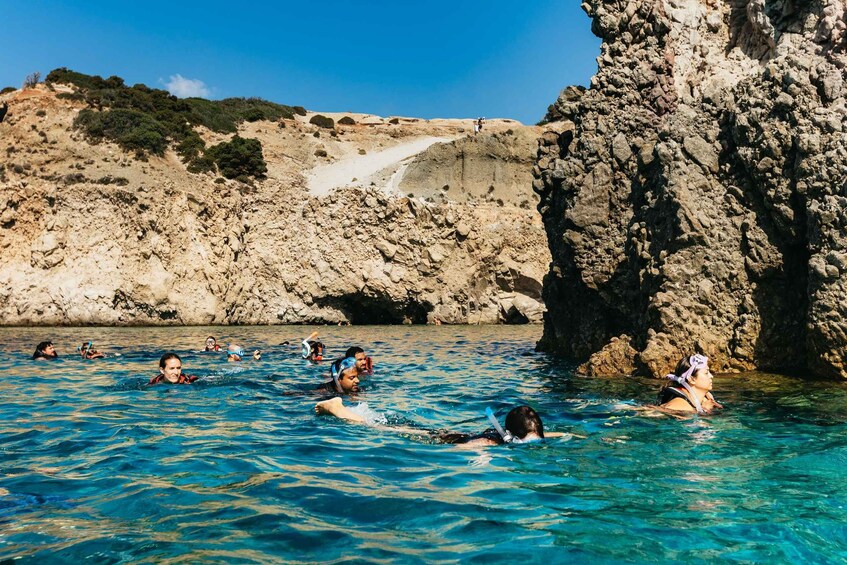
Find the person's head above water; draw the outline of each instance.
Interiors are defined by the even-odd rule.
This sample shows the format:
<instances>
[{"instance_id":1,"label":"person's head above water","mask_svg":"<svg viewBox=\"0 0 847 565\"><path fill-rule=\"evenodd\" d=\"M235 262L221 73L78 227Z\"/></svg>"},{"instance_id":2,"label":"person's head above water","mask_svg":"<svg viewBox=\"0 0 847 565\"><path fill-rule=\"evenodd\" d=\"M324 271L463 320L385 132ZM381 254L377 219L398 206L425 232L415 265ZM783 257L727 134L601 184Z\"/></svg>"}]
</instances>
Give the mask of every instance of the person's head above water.
<instances>
[{"instance_id":1,"label":"person's head above water","mask_svg":"<svg viewBox=\"0 0 847 565\"><path fill-rule=\"evenodd\" d=\"M334 363L331 367L332 384L337 392L343 394L355 392L359 392L359 371L356 363L356 359L352 357L347 357L337 364Z\"/></svg>"},{"instance_id":2,"label":"person's head above water","mask_svg":"<svg viewBox=\"0 0 847 565\"><path fill-rule=\"evenodd\" d=\"M205 343L205 351L218 351L220 348L217 343L215 336L207 336Z\"/></svg>"},{"instance_id":3,"label":"person's head above water","mask_svg":"<svg viewBox=\"0 0 847 565\"><path fill-rule=\"evenodd\" d=\"M490 408L486 409L486 414L496 430L505 443L519 443L543 440L544 436L543 424L539 415L531 407L523 405L512 409L507 415L505 421L505 430L500 425Z\"/></svg>"},{"instance_id":4,"label":"person's head above water","mask_svg":"<svg viewBox=\"0 0 847 565\"><path fill-rule=\"evenodd\" d=\"M346 351L344 358L355 358L356 360L357 367L361 373L370 374L373 370L373 364L372 360L361 347L353 346Z\"/></svg>"},{"instance_id":5,"label":"person's head above water","mask_svg":"<svg viewBox=\"0 0 847 565\"><path fill-rule=\"evenodd\" d=\"M45 360L56 359L58 356L55 349L54 344L50 341L45 341L38 344L32 357L33 360Z\"/></svg>"},{"instance_id":6,"label":"person's head above water","mask_svg":"<svg viewBox=\"0 0 847 565\"><path fill-rule=\"evenodd\" d=\"M701 389L708 392L712 389L712 375L708 366L708 357L700 354L694 355L681 359L677 365L675 372L667 377L685 388L693 387Z\"/></svg>"},{"instance_id":7,"label":"person's head above water","mask_svg":"<svg viewBox=\"0 0 847 565\"><path fill-rule=\"evenodd\" d=\"M236 344L232 343L227 346L227 361L241 361L245 355L243 348Z\"/></svg>"},{"instance_id":8,"label":"person's head above water","mask_svg":"<svg viewBox=\"0 0 847 565\"><path fill-rule=\"evenodd\" d=\"M660 391L657 402L662 408L680 412L695 412L701 414L709 413L714 408L722 407L714 398L711 393L713 385L713 377L708 365L708 357L700 353L684 358L679 362L674 373L667 375L668 379L672 381Z\"/></svg>"},{"instance_id":9,"label":"person's head above water","mask_svg":"<svg viewBox=\"0 0 847 565\"><path fill-rule=\"evenodd\" d=\"M543 424L539 415L531 407L523 405L512 409L507 415L505 421L505 428L516 437L524 441L535 439L544 439L544 433Z\"/></svg>"},{"instance_id":10,"label":"person's head above water","mask_svg":"<svg viewBox=\"0 0 847 565\"><path fill-rule=\"evenodd\" d=\"M159 365L159 370L165 381L172 384L178 383L180 380L180 376L182 371L181 358L175 353L166 353L160 358Z\"/></svg>"}]
</instances>

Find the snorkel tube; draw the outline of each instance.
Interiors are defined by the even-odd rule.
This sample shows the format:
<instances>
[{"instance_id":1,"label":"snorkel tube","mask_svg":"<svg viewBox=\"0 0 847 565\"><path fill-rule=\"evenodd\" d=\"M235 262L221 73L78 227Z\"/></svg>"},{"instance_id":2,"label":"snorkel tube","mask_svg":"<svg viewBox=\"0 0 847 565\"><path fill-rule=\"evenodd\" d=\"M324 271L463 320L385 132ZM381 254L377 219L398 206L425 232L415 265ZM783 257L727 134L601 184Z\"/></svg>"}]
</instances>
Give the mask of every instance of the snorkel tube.
<instances>
[{"instance_id":1,"label":"snorkel tube","mask_svg":"<svg viewBox=\"0 0 847 565\"><path fill-rule=\"evenodd\" d=\"M505 443L522 443L522 440L516 437L508 431L503 428L495 416L493 411L490 407L486 407L485 413L495 430L501 437Z\"/></svg>"}]
</instances>

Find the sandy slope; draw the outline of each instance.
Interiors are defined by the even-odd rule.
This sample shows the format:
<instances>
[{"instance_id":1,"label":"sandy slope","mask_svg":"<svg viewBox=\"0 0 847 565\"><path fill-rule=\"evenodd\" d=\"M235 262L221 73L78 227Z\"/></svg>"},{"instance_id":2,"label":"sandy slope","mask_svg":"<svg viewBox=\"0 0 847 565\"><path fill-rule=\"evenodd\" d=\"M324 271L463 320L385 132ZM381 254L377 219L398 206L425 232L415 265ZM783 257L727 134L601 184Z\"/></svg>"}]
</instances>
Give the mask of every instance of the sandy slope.
<instances>
[{"instance_id":1,"label":"sandy slope","mask_svg":"<svg viewBox=\"0 0 847 565\"><path fill-rule=\"evenodd\" d=\"M336 162L315 167L310 173L308 179L309 192L317 196L323 196L337 188L352 186L367 186L373 182L378 186L385 188L392 186L396 186L397 182L385 183L408 161L434 144L452 141L455 137L437 137L427 136L407 141L384 150L360 155L356 154L343 158Z\"/></svg>"}]
</instances>

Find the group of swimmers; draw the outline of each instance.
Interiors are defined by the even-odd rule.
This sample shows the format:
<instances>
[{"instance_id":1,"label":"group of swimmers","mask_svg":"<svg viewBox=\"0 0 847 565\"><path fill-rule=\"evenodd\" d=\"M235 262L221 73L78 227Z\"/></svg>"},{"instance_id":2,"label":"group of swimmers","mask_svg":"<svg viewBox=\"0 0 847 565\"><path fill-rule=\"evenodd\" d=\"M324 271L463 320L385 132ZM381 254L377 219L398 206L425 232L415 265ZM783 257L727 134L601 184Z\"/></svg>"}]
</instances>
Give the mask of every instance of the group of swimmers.
<instances>
[{"instance_id":1,"label":"group of swimmers","mask_svg":"<svg viewBox=\"0 0 847 565\"><path fill-rule=\"evenodd\" d=\"M52 341L44 341L37 345L32 357L33 360L51 360L58 359L58 354ZM77 347L77 352L82 359L98 359L106 357L105 353L94 349L93 342L88 341Z\"/></svg>"},{"instance_id":2,"label":"group of swimmers","mask_svg":"<svg viewBox=\"0 0 847 565\"><path fill-rule=\"evenodd\" d=\"M708 358L700 353L680 360L674 372L666 377L671 381L659 391L657 409L675 415L706 414L723 407L712 395L713 376L708 367ZM328 415L353 423L366 423L366 417L358 411L345 405L341 397L360 393L360 379L373 374L373 359L360 347L354 346L347 349L344 355L333 360L323 382L316 390L333 397L317 403L314 409L317 415ZM489 408L485 414L493 427L480 434L472 435L449 432L430 432L437 442L470 445L493 445L507 443L525 443L563 435L559 433L545 433L540 416L530 406L518 406L508 413L503 427ZM183 374L181 357L171 352L163 355L159 362L159 373L150 380L148 385L167 384L191 384L198 380L198 376ZM324 360L325 345L317 339L318 333L314 332L301 342L301 358L317 366ZM57 359L58 355L51 341L39 343L33 356L34 360ZM227 361L239 363L245 356L244 349L233 342L226 347ZM77 349L81 357L91 359L103 357L103 353L93 349L93 344L89 340ZM204 351L218 352L223 350L213 335L206 339ZM261 350L255 350L252 356L254 360L261 360ZM287 340L280 345L290 345Z\"/></svg>"}]
</instances>

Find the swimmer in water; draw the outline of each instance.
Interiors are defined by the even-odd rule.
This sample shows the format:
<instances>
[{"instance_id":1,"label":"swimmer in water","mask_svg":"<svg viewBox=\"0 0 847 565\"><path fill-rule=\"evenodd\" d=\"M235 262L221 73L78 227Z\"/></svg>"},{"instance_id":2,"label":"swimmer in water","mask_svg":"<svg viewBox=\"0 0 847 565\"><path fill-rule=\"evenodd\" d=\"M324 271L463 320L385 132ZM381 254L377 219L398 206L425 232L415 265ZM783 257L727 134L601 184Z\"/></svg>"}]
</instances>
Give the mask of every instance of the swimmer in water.
<instances>
[{"instance_id":1,"label":"swimmer in water","mask_svg":"<svg viewBox=\"0 0 847 565\"><path fill-rule=\"evenodd\" d=\"M93 346L93 342L89 341L84 343L77 349L83 359L97 359L104 358L106 355L103 353L94 349Z\"/></svg>"},{"instance_id":2,"label":"swimmer in water","mask_svg":"<svg viewBox=\"0 0 847 565\"><path fill-rule=\"evenodd\" d=\"M301 356L305 359L312 362L317 363L323 360L324 348L324 344L314 339L318 336L318 332L315 331L302 341Z\"/></svg>"},{"instance_id":3,"label":"swimmer in water","mask_svg":"<svg viewBox=\"0 0 847 565\"><path fill-rule=\"evenodd\" d=\"M245 352L244 349L236 344L229 344L227 348L227 362L238 362L242 361L245 356ZM252 358L257 361L261 359L261 350L255 350L252 355Z\"/></svg>"},{"instance_id":4,"label":"swimmer in water","mask_svg":"<svg viewBox=\"0 0 847 565\"><path fill-rule=\"evenodd\" d=\"M711 392L713 383L713 376L708 367L708 358L703 355L697 354L690 357L683 358L678 364L674 373L666 376L671 382L660 390L657 401L660 408L673 413L686 413L709 414L715 409L723 408L723 406L715 400Z\"/></svg>"},{"instance_id":5,"label":"swimmer in water","mask_svg":"<svg viewBox=\"0 0 847 565\"><path fill-rule=\"evenodd\" d=\"M54 360L58 358L58 355L52 342L50 341L46 341L38 344L32 357L33 360Z\"/></svg>"},{"instance_id":6,"label":"swimmer in water","mask_svg":"<svg viewBox=\"0 0 847 565\"><path fill-rule=\"evenodd\" d=\"M412 428L389 426L392 430L415 435L426 435L431 437L438 443L476 447L494 446L509 443L527 443L543 441L547 437L562 437L567 434L559 432L545 433L540 416L530 406L519 406L509 412L505 421L505 429L501 426L490 409L486 409L486 415L494 427L476 435L439 431L426 431ZM340 396L318 403L315 407L316 415L330 415L353 423L367 423L366 419L358 412L344 405Z\"/></svg>"},{"instance_id":7,"label":"swimmer in water","mask_svg":"<svg viewBox=\"0 0 847 565\"><path fill-rule=\"evenodd\" d=\"M366 355L366 354L362 348L357 346L348 348L345 354L345 358L348 358L352 357L356 359L357 367L359 370L360 375L373 375L373 361L371 357Z\"/></svg>"},{"instance_id":8,"label":"swimmer in water","mask_svg":"<svg viewBox=\"0 0 847 565\"><path fill-rule=\"evenodd\" d=\"M176 353L167 353L160 358L159 367L160 374L156 376L149 381L148 385L162 384L190 384L198 380L197 376L182 374L181 358Z\"/></svg>"},{"instance_id":9,"label":"swimmer in water","mask_svg":"<svg viewBox=\"0 0 847 565\"><path fill-rule=\"evenodd\" d=\"M348 357L331 366L330 378L324 386L324 389L333 393L342 394L350 394L359 392L359 371L356 359L352 357Z\"/></svg>"},{"instance_id":10,"label":"swimmer in water","mask_svg":"<svg viewBox=\"0 0 847 565\"><path fill-rule=\"evenodd\" d=\"M209 336L206 338L204 351L210 351L217 352L221 350L220 346L217 342L215 336Z\"/></svg>"}]
</instances>

